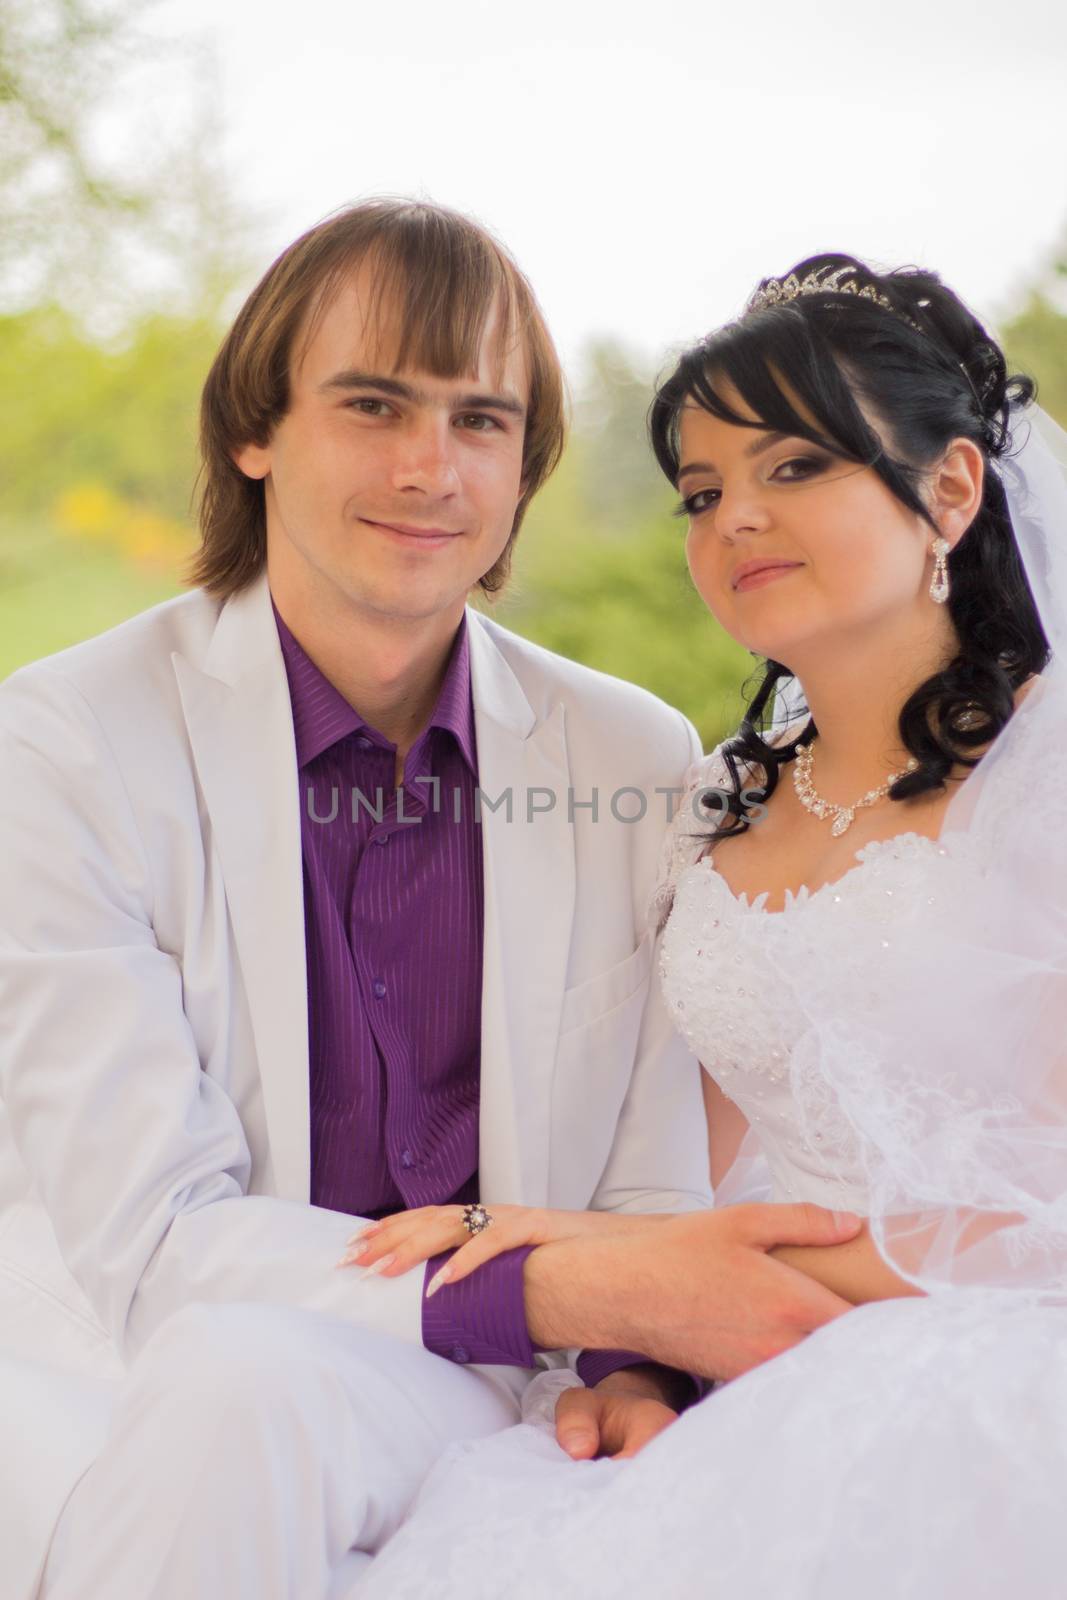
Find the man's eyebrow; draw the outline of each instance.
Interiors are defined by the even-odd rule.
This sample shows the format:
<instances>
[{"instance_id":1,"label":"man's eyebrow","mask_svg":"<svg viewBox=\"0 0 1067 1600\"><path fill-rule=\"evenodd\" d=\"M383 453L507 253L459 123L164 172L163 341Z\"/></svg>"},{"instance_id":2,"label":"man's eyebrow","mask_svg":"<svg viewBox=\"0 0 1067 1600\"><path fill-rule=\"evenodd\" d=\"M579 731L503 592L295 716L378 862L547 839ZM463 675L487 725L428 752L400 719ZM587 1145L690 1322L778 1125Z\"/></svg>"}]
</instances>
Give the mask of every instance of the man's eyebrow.
<instances>
[{"instance_id":1,"label":"man's eyebrow","mask_svg":"<svg viewBox=\"0 0 1067 1600\"><path fill-rule=\"evenodd\" d=\"M372 389L416 405L427 406L436 403L428 393L403 380L357 369L347 369L336 373L319 385L319 391ZM511 394L497 394L482 392L470 392L459 395L451 402L456 410L495 410L524 420L527 409L518 398Z\"/></svg>"},{"instance_id":2,"label":"man's eyebrow","mask_svg":"<svg viewBox=\"0 0 1067 1600\"><path fill-rule=\"evenodd\" d=\"M778 430L760 434L745 448L744 454L748 457L756 456L791 436ZM709 462L698 461L688 463L679 470L678 483L688 474L714 472L718 470Z\"/></svg>"}]
</instances>

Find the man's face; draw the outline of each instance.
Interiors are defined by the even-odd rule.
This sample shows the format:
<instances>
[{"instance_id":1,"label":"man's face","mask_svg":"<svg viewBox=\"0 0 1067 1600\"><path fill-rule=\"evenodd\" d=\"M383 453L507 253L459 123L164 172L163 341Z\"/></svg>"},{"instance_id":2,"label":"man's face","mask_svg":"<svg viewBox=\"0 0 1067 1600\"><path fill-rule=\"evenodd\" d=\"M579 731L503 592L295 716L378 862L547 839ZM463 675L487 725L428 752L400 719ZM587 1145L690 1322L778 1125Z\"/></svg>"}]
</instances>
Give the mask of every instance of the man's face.
<instances>
[{"instance_id":1,"label":"man's face","mask_svg":"<svg viewBox=\"0 0 1067 1600\"><path fill-rule=\"evenodd\" d=\"M494 315L488 319L475 371L456 379L443 379L419 370L393 370L398 315L385 296L375 329L366 324L372 281L365 265L351 273L320 318L309 343L295 340L290 407L266 446L246 445L235 458L242 472L265 480L268 567L272 590L284 611L284 598L406 622L460 613L471 588L493 566L508 542L520 494L528 382L522 349L510 349L501 373L494 360Z\"/></svg>"}]
</instances>

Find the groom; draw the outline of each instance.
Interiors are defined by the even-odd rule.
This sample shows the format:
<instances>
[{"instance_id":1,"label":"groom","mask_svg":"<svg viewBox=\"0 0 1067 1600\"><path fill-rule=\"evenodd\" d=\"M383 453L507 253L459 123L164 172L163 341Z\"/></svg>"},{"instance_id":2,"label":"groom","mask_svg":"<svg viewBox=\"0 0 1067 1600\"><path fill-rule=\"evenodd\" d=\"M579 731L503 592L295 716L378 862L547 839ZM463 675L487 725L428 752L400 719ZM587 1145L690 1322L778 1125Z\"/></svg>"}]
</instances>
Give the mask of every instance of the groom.
<instances>
[{"instance_id":1,"label":"groom","mask_svg":"<svg viewBox=\"0 0 1067 1600\"><path fill-rule=\"evenodd\" d=\"M541 1351L634 1330L636 1349L571 1352L588 1387L564 1397L559 1436L576 1455L637 1448L682 1405L688 1380L647 1353L712 1374L752 1364L844 1308L786 1268L753 1313L748 1276L774 1240L767 1207L758 1246L721 1231L602 1284L572 1282L565 1251L519 1251L427 1302L421 1272L396 1278L332 1271L357 1218L451 1200L700 1213L710 1200L698 1070L672 1035L655 989L645 915L668 809L698 748L687 721L645 693L538 650L466 608L470 591L500 589L524 512L562 448L562 378L529 286L501 248L471 221L431 205L376 201L343 211L293 244L254 290L219 352L204 392L202 542L193 592L13 677L0 692L0 1404L23 1438L19 1474L1 1485L6 1600L41 1593L48 1600L78 1596L343 1595L402 1516L427 1469L448 1445L506 1426ZM833 1243L832 1222L776 1207L785 1242ZM694 1287L694 1246L719 1296L707 1305Z\"/></svg>"}]
</instances>

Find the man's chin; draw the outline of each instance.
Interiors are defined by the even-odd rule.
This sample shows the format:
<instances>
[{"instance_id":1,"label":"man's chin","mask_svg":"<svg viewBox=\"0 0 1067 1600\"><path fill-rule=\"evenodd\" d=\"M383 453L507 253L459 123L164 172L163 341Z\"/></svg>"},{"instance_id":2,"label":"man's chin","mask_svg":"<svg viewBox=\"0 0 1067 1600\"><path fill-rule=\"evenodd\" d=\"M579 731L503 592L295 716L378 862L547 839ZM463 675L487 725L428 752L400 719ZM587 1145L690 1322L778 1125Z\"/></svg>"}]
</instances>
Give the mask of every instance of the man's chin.
<instances>
[{"instance_id":1,"label":"man's chin","mask_svg":"<svg viewBox=\"0 0 1067 1600\"><path fill-rule=\"evenodd\" d=\"M437 585L415 582L389 582L369 585L364 582L343 586L353 609L382 618L414 624L452 616L459 618L476 578L468 585L458 586L455 582Z\"/></svg>"},{"instance_id":2,"label":"man's chin","mask_svg":"<svg viewBox=\"0 0 1067 1600\"><path fill-rule=\"evenodd\" d=\"M451 614L459 615L480 580L493 564L472 566L469 548L464 561L448 557L448 552L440 552L426 561L365 561L355 570L336 577L354 607L413 622Z\"/></svg>"}]
</instances>

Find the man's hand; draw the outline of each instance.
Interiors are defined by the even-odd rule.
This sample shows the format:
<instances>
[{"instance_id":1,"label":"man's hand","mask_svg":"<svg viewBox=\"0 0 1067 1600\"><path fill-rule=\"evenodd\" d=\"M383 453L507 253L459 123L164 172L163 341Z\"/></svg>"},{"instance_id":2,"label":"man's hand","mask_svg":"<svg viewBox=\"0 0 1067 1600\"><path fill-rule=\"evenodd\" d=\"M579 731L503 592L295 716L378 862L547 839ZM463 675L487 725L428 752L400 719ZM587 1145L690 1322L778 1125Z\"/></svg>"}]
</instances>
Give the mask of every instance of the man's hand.
<instances>
[{"instance_id":1,"label":"man's hand","mask_svg":"<svg viewBox=\"0 0 1067 1600\"><path fill-rule=\"evenodd\" d=\"M612 1373L593 1388L578 1387L566 1389L559 1398L556 1411L556 1434L558 1443L575 1461L604 1456L620 1459L633 1456L675 1420L678 1414L665 1400L670 1385L653 1366L635 1366Z\"/></svg>"},{"instance_id":2,"label":"man's hand","mask_svg":"<svg viewBox=\"0 0 1067 1600\"><path fill-rule=\"evenodd\" d=\"M535 1250L525 1262L527 1322L534 1341L546 1348L636 1349L658 1363L718 1379L732 1379L793 1346L825 1324L852 1309L850 1303L793 1268L769 1257L776 1245L835 1246L855 1237L863 1226L860 1218L810 1205L745 1204L665 1219L658 1229L629 1235L566 1239Z\"/></svg>"}]
</instances>

